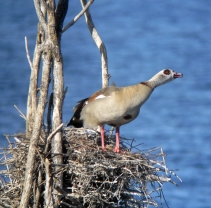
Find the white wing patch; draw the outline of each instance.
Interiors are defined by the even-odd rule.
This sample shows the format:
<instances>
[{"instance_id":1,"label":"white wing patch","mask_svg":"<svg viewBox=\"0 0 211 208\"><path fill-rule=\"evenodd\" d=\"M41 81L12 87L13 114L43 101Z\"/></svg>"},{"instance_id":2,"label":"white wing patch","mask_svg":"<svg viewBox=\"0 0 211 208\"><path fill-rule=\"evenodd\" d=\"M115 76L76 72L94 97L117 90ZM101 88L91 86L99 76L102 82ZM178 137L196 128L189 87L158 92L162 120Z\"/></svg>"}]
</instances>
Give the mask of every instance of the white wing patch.
<instances>
[{"instance_id":1,"label":"white wing patch","mask_svg":"<svg viewBox=\"0 0 211 208\"><path fill-rule=\"evenodd\" d=\"M94 99L97 100L95 99L100 99L105 97L107 96L105 96L101 94L101 95L98 96Z\"/></svg>"},{"instance_id":2,"label":"white wing patch","mask_svg":"<svg viewBox=\"0 0 211 208\"><path fill-rule=\"evenodd\" d=\"M96 100L97 99L101 99L105 97L109 97L111 96L106 96L102 94L98 96L94 99ZM83 104L87 105L89 102L87 101Z\"/></svg>"}]
</instances>

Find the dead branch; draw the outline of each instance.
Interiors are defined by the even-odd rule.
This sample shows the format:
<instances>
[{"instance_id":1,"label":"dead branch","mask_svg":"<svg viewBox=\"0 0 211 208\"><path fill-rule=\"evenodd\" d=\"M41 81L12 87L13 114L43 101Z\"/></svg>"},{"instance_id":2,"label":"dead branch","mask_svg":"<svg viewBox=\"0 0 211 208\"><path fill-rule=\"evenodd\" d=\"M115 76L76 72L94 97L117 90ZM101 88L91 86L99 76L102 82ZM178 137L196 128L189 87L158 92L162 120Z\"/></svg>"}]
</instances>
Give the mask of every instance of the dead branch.
<instances>
[{"instance_id":1,"label":"dead branch","mask_svg":"<svg viewBox=\"0 0 211 208\"><path fill-rule=\"evenodd\" d=\"M50 96L48 104L47 120L48 136L50 133L51 128L52 130L52 121L51 117L53 106L53 93L51 93Z\"/></svg>"},{"instance_id":2,"label":"dead branch","mask_svg":"<svg viewBox=\"0 0 211 208\"><path fill-rule=\"evenodd\" d=\"M29 197L31 193L31 186L34 173L33 165L35 157L35 152L39 138L46 138L46 132L40 131L44 121L44 113L47 100L48 86L49 88L51 67L52 67L53 79L53 93L52 125L48 123L49 126L53 132L48 139L47 150L49 145L49 141L52 141L51 147L51 151L54 156L52 160L56 163L62 163L62 138L61 131L57 127L62 125L62 108L64 97L63 65L61 52L60 49L60 42L62 31L63 22L68 8L68 0L59 0L56 9L55 0L44 1L34 0L35 7L39 22L38 27L38 31L34 55L33 64L29 61L30 66L33 66L30 83L27 107L27 111L26 134L27 138L31 138L29 146L29 152L26 164L26 173L25 180L20 207L26 207L29 202ZM37 104L38 97L37 93L38 87L38 79L41 56L43 58L42 69L42 82L40 87L39 101ZM55 186L62 186L62 174L56 176L58 180L54 180ZM39 196L39 189L37 189L37 193L34 189L34 198ZM56 205L58 200L54 193L54 205ZM28 52L28 47L26 41L26 48L28 60L30 60ZM48 177L51 183L52 178ZM59 170L59 167L54 168ZM56 190L53 191L55 194Z\"/></svg>"},{"instance_id":3,"label":"dead branch","mask_svg":"<svg viewBox=\"0 0 211 208\"><path fill-rule=\"evenodd\" d=\"M31 61L30 55L28 47L28 40L26 36L25 38L25 46L27 58L30 66L31 70L33 70L33 65Z\"/></svg>"},{"instance_id":4,"label":"dead branch","mask_svg":"<svg viewBox=\"0 0 211 208\"><path fill-rule=\"evenodd\" d=\"M33 173L34 171L34 167L36 151L35 148L36 147L38 143L41 130L46 103L48 92L49 81L50 77L51 61L51 54L47 51L44 57L43 68L42 81L40 91L40 96L38 105L35 117L34 126L32 134L30 141L29 149L27 157L26 167L25 176L24 186L21 199L20 208L24 208L28 206L30 195L31 195L32 183L34 175Z\"/></svg>"},{"instance_id":5,"label":"dead branch","mask_svg":"<svg viewBox=\"0 0 211 208\"><path fill-rule=\"evenodd\" d=\"M84 14L94 1L95 0L89 0L89 1L84 7L80 13L76 16L75 17L75 18L62 29L62 32L64 32L69 29L72 25L76 23L79 18Z\"/></svg>"},{"instance_id":6,"label":"dead branch","mask_svg":"<svg viewBox=\"0 0 211 208\"><path fill-rule=\"evenodd\" d=\"M45 162L46 178L45 193L45 207L48 208L53 208L53 190L51 177L50 164L49 160L46 157Z\"/></svg>"},{"instance_id":7,"label":"dead branch","mask_svg":"<svg viewBox=\"0 0 211 208\"><path fill-rule=\"evenodd\" d=\"M44 32L39 23L38 25L38 30L37 35L35 48L34 53L33 64L33 69L31 72L29 90L28 94L27 107L27 113L26 118L27 116L26 123L26 135L29 139L30 137L32 132L32 128L34 120L35 114L37 107L37 98L38 80L40 64L42 52L42 50L39 50L40 43L41 44L44 40Z\"/></svg>"},{"instance_id":8,"label":"dead branch","mask_svg":"<svg viewBox=\"0 0 211 208\"><path fill-rule=\"evenodd\" d=\"M59 125L61 126L59 126L52 132L51 133L48 137L46 141L45 151L43 152L47 153L48 151L51 140L53 137L57 132L58 131L62 128L64 124L63 123Z\"/></svg>"},{"instance_id":9,"label":"dead branch","mask_svg":"<svg viewBox=\"0 0 211 208\"><path fill-rule=\"evenodd\" d=\"M34 3L36 11L39 21L39 22L41 25L46 35L47 33L47 26L46 17L43 15L45 15L41 9L42 7L42 9L46 7L44 7L44 2L46 1L41 1L42 2L41 5L43 6L40 6L40 2L39 0L34 0Z\"/></svg>"},{"instance_id":10,"label":"dead branch","mask_svg":"<svg viewBox=\"0 0 211 208\"><path fill-rule=\"evenodd\" d=\"M58 36L58 40L60 41L62 33L63 23L68 10L68 5L69 1L67 0L59 0L56 8L55 15L56 25L56 29Z\"/></svg>"},{"instance_id":11,"label":"dead branch","mask_svg":"<svg viewBox=\"0 0 211 208\"><path fill-rule=\"evenodd\" d=\"M96 29L93 22L91 15L89 11L89 9L87 9L84 14L86 22L93 39L99 50L101 54L102 73L102 88L104 88L108 86L108 83L110 75L108 73L107 53L106 48ZM84 9L86 4L86 0L80 0L83 9Z\"/></svg>"},{"instance_id":12,"label":"dead branch","mask_svg":"<svg viewBox=\"0 0 211 208\"><path fill-rule=\"evenodd\" d=\"M40 69L40 65L42 53L44 49L43 45L44 45L46 33L46 19L45 21L46 15L47 5L45 1L42 1L34 0L35 7L37 14L38 18L43 23L39 22L38 24L36 41L34 53L33 58L33 64L32 62L33 69L31 73L30 80L29 93L28 91L27 110L26 131L26 135L29 139L30 137L32 132L34 120L38 102L37 103L38 97L37 98L38 86L38 78Z\"/></svg>"},{"instance_id":13,"label":"dead branch","mask_svg":"<svg viewBox=\"0 0 211 208\"><path fill-rule=\"evenodd\" d=\"M16 105L14 105L14 106L20 114L21 117L26 120L26 117Z\"/></svg>"}]
</instances>

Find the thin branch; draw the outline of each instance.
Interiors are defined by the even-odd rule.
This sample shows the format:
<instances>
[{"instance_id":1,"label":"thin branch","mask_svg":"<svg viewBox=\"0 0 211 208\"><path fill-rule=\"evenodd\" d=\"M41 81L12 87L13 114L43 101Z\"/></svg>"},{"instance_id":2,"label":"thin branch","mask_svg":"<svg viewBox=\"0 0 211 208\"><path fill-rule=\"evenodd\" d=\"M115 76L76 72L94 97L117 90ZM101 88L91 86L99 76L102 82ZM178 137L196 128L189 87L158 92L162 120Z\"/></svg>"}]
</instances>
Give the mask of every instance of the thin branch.
<instances>
[{"instance_id":1,"label":"thin branch","mask_svg":"<svg viewBox=\"0 0 211 208\"><path fill-rule=\"evenodd\" d=\"M65 96L68 90L68 87L66 87L63 94L64 94L63 97L64 100L65 98Z\"/></svg>"},{"instance_id":2,"label":"thin branch","mask_svg":"<svg viewBox=\"0 0 211 208\"><path fill-rule=\"evenodd\" d=\"M41 85L42 87L40 91L40 97L39 102L35 116L34 126L31 138L30 139L30 143L28 151L26 166L25 174L25 178L23 190L21 198L20 208L24 208L28 206L31 193L31 189L32 183L34 176L34 165L36 153L36 149L35 148L39 140L39 138L43 121L45 107L46 105L47 96L48 92L50 75L51 67L51 53L47 52L44 57L43 66L42 82Z\"/></svg>"},{"instance_id":3,"label":"thin branch","mask_svg":"<svg viewBox=\"0 0 211 208\"><path fill-rule=\"evenodd\" d=\"M47 28L47 26L46 21L40 8L39 2L41 1L38 0L34 0L34 3L36 11L39 21L42 26L42 27L46 34Z\"/></svg>"},{"instance_id":4,"label":"thin branch","mask_svg":"<svg viewBox=\"0 0 211 208\"><path fill-rule=\"evenodd\" d=\"M28 94L27 105L27 111L26 115L27 119L26 124L26 137L28 138L31 136L33 124L37 107L37 93L38 83L39 71L41 59L42 50L39 49L43 47L40 47L43 42L44 32L39 23L38 25L38 30L36 39L36 43L34 52L33 61L33 70L31 71L30 80L29 90Z\"/></svg>"},{"instance_id":5,"label":"thin branch","mask_svg":"<svg viewBox=\"0 0 211 208\"><path fill-rule=\"evenodd\" d=\"M67 30L80 18L87 10L94 1L95 0L89 0L89 1L79 14L76 16L75 17L75 18L62 29L62 32L65 32Z\"/></svg>"},{"instance_id":6,"label":"thin branch","mask_svg":"<svg viewBox=\"0 0 211 208\"><path fill-rule=\"evenodd\" d=\"M43 174L43 170L41 167L38 174L37 185L36 190L36 194L34 202L35 202L34 205L34 207L32 208L38 208L39 207L39 203L41 192L41 185L43 181L42 174Z\"/></svg>"},{"instance_id":7,"label":"thin branch","mask_svg":"<svg viewBox=\"0 0 211 208\"><path fill-rule=\"evenodd\" d=\"M107 53L106 48L97 31L92 20L91 14L90 13L88 8L87 11L84 13L86 22L91 34L94 41L100 51L101 55L102 73L102 88L104 88L108 86L108 82L110 75L108 73ZM82 8L85 8L86 2L86 0L80 0L81 2Z\"/></svg>"},{"instance_id":8,"label":"thin branch","mask_svg":"<svg viewBox=\"0 0 211 208\"><path fill-rule=\"evenodd\" d=\"M45 150L44 152L47 153L50 142L53 137L57 132L59 130L63 127L64 124L63 123L59 125L48 137L46 141L47 141L46 145Z\"/></svg>"},{"instance_id":9,"label":"thin branch","mask_svg":"<svg viewBox=\"0 0 211 208\"><path fill-rule=\"evenodd\" d=\"M6 162L6 166L9 178L11 185L13 185L13 182L11 178L10 169L8 164ZM5 152L4 153L5 161L7 161L7 158Z\"/></svg>"},{"instance_id":10,"label":"thin branch","mask_svg":"<svg viewBox=\"0 0 211 208\"><path fill-rule=\"evenodd\" d=\"M64 20L67 13L68 9L69 0L59 0L57 5L55 13L56 27L57 35L59 42L61 41L62 31Z\"/></svg>"},{"instance_id":11,"label":"thin branch","mask_svg":"<svg viewBox=\"0 0 211 208\"><path fill-rule=\"evenodd\" d=\"M10 140L9 135L4 135L7 139L9 144L11 145L11 141Z\"/></svg>"},{"instance_id":12,"label":"thin branch","mask_svg":"<svg viewBox=\"0 0 211 208\"><path fill-rule=\"evenodd\" d=\"M18 137L14 137L14 140L19 144L25 147L27 147L27 144L23 143Z\"/></svg>"},{"instance_id":13,"label":"thin branch","mask_svg":"<svg viewBox=\"0 0 211 208\"><path fill-rule=\"evenodd\" d=\"M33 65L31 60L29 51L28 46L28 40L26 36L25 38L25 46L27 58L30 66L31 70L33 70Z\"/></svg>"},{"instance_id":14,"label":"thin branch","mask_svg":"<svg viewBox=\"0 0 211 208\"><path fill-rule=\"evenodd\" d=\"M163 154L162 146L160 149L161 150L161 154L163 161L164 165L163 163L166 175L168 175L168 171L166 165L164 152Z\"/></svg>"},{"instance_id":15,"label":"thin branch","mask_svg":"<svg viewBox=\"0 0 211 208\"><path fill-rule=\"evenodd\" d=\"M51 114L53 106L53 93L51 93L48 104L48 109L47 118L47 122L48 136L50 132L50 130L52 127L51 118Z\"/></svg>"},{"instance_id":16,"label":"thin branch","mask_svg":"<svg viewBox=\"0 0 211 208\"><path fill-rule=\"evenodd\" d=\"M20 116L26 120L28 119L26 117L16 105L14 105L14 106L21 115Z\"/></svg>"}]
</instances>

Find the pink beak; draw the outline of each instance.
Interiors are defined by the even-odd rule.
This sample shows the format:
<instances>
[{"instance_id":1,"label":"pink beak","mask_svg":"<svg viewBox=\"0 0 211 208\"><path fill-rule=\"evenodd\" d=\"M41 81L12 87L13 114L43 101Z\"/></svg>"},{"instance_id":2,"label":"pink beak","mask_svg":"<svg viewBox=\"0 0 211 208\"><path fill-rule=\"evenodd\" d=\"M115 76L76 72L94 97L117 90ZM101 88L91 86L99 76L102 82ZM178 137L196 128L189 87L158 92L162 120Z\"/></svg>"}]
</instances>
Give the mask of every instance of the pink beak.
<instances>
[{"instance_id":1,"label":"pink beak","mask_svg":"<svg viewBox=\"0 0 211 208\"><path fill-rule=\"evenodd\" d=\"M183 74L181 73L176 73L175 71L174 76L174 78L182 78L183 76Z\"/></svg>"}]
</instances>

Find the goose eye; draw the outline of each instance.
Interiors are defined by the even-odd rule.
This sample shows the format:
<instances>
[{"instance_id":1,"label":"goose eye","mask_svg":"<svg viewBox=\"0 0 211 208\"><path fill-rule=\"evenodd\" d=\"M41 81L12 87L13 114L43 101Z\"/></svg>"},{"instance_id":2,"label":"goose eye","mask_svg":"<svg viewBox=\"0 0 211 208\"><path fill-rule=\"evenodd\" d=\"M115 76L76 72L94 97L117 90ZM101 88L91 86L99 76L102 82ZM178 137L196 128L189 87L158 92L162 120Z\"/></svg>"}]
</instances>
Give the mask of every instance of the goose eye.
<instances>
[{"instance_id":1,"label":"goose eye","mask_svg":"<svg viewBox=\"0 0 211 208\"><path fill-rule=\"evenodd\" d=\"M165 75L169 75L170 74L170 70L169 69L165 69L164 72Z\"/></svg>"}]
</instances>

